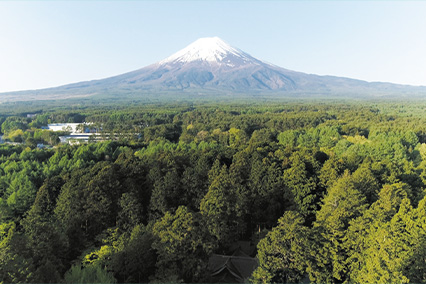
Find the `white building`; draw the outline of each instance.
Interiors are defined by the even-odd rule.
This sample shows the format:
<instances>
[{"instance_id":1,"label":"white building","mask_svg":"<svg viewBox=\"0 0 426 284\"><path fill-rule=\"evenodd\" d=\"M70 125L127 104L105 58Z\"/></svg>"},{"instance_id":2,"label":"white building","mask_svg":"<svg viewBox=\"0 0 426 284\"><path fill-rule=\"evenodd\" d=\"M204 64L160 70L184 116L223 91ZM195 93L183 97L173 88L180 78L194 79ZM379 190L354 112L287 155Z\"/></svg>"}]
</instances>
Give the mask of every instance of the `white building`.
<instances>
[{"instance_id":1,"label":"white building","mask_svg":"<svg viewBox=\"0 0 426 284\"><path fill-rule=\"evenodd\" d=\"M45 129L53 131L65 131L70 132L70 135L64 136L59 136L61 143L68 143L73 144L82 142L86 142L89 140L90 136L95 136L94 140L96 140L96 136L100 135L96 133L91 133L92 130L89 128L90 124L88 123L57 123L53 124L48 124L48 125ZM78 126L83 124L84 126L84 130L85 131L81 132L81 126L79 127Z\"/></svg>"},{"instance_id":2,"label":"white building","mask_svg":"<svg viewBox=\"0 0 426 284\"><path fill-rule=\"evenodd\" d=\"M42 128L45 129L55 131L67 131L71 133L71 134L90 133L95 132L96 134L97 130L95 129L90 129L90 125L93 125L90 123L57 123L53 124L48 124L47 128ZM81 129L77 130L77 129L79 125L84 125L84 131L81 131Z\"/></svg>"},{"instance_id":3,"label":"white building","mask_svg":"<svg viewBox=\"0 0 426 284\"><path fill-rule=\"evenodd\" d=\"M48 124L48 130L57 131L68 131L72 133L77 133L77 126L81 124L82 123L57 123L53 124Z\"/></svg>"}]
</instances>

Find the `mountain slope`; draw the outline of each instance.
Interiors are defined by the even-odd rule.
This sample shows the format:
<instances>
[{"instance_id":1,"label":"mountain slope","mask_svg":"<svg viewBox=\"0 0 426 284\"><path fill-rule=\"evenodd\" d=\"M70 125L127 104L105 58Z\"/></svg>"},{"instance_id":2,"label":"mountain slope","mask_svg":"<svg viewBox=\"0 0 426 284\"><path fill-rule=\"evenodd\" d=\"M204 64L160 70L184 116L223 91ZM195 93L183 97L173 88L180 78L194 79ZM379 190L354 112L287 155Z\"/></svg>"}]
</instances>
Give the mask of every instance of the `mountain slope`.
<instances>
[{"instance_id":1,"label":"mountain slope","mask_svg":"<svg viewBox=\"0 0 426 284\"><path fill-rule=\"evenodd\" d=\"M163 60L135 71L104 79L77 83L54 88L32 91L20 92L25 98L29 94L37 99L86 96L107 94L114 95L129 94L133 96L142 95L148 93L178 91L189 93L193 92L236 93L242 93L246 94L255 93L287 94L291 93L304 94L343 94L367 96L373 95L378 96L397 94L420 95L426 94L426 87L417 87L385 83L373 83L341 77L313 75L289 70L261 61L238 49L231 46L217 37L199 39L188 46Z\"/></svg>"}]
</instances>

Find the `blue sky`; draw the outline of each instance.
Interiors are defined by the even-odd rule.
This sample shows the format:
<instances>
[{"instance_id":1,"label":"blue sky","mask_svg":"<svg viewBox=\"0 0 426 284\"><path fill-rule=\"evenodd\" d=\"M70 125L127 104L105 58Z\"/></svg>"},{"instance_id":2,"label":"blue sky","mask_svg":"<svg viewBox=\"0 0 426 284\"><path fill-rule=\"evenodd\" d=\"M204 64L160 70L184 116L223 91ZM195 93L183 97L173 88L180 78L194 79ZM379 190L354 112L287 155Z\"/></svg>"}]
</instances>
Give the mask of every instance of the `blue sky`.
<instances>
[{"instance_id":1,"label":"blue sky","mask_svg":"<svg viewBox=\"0 0 426 284\"><path fill-rule=\"evenodd\" d=\"M370 81L381 81L426 86L426 1L237 1L204 1L0 1L0 92L44 88L81 81L104 78L141 68L160 60L183 48L200 37L217 36L257 58L288 69L314 74L343 76Z\"/></svg>"}]
</instances>

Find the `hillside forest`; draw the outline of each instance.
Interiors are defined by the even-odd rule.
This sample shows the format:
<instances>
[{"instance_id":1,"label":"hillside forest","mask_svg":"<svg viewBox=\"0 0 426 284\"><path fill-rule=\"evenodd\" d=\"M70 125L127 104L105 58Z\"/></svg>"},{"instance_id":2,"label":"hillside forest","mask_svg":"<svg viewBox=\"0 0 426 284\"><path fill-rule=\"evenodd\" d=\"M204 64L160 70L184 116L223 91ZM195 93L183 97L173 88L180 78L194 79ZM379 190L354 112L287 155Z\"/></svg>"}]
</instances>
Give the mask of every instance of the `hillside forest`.
<instances>
[{"instance_id":1,"label":"hillside forest","mask_svg":"<svg viewBox=\"0 0 426 284\"><path fill-rule=\"evenodd\" d=\"M195 104L149 104L130 107L55 108L35 110L32 117L18 109L0 117L1 131L6 143L0 144L0 283L136 283L209 282L208 261L213 254L229 255L237 241L250 242L255 248L252 257L256 257L258 266L246 281L254 283L297 283L303 281L318 283L426 283L426 104L409 103L315 103L275 103ZM59 133L40 128L52 122L91 123L101 129L104 141L70 145L59 143Z\"/></svg>"}]
</instances>

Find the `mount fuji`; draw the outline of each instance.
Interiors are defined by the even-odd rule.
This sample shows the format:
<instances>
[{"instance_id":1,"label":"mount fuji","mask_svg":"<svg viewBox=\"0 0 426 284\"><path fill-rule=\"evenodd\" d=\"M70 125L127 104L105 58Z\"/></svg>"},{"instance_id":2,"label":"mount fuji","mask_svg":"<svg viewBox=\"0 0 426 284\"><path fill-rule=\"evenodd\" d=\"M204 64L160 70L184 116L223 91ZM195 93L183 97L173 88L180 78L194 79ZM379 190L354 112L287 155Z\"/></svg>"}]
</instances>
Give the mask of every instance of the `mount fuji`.
<instances>
[{"instance_id":1,"label":"mount fuji","mask_svg":"<svg viewBox=\"0 0 426 284\"><path fill-rule=\"evenodd\" d=\"M261 61L238 49L231 46L216 36L211 38L200 38L185 48L159 62L141 69L116 77L110 79L111 84L132 84L141 88L163 88L175 90L198 89L210 89L236 91L275 90L279 89L286 90L294 90L298 87L291 77L288 70L282 69Z\"/></svg>"},{"instance_id":2,"label":"mount fuji","mask_svg":"<svg viewBox=\"0 0 426 284\"><path fill-rule=\"evenodd\" d=\"M104 79L83 82L47 89L0 94L0 101L11 100L56 99L87 96L134 97L161 94L165 93L174 95L185 94L193 95L206 94L257 94L282 95L291 94L312 96L313 95L368 97L388 96L409 96L426 94L426 87L418 87L388 83L370 82L334 76L322 76L298 72L282 68L255 58L239 49L231 46L218 37L201 38L186 47L163 60L135 71Z\"/></svg>"}]
</instances>

